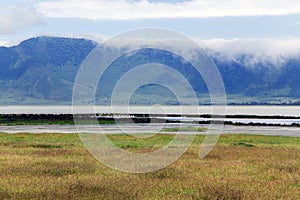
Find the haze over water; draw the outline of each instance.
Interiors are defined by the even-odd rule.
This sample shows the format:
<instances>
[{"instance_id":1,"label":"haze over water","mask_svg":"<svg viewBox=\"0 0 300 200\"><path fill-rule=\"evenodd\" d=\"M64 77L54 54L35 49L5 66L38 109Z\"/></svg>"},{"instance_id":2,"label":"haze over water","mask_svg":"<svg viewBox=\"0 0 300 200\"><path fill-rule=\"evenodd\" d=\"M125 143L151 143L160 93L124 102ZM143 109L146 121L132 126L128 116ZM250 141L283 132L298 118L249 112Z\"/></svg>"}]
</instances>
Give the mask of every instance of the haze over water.
<instances>
[{"instance_id":1,"label":"haze over water","mask_svg":"<svg viewBox=\"0 0 300 200\"><path fill-rule=\"evenodd\" d=\"M110 106L95 106L95 113L103 114L110 113L117 113L128 114L132 113L139 114L179 114L192 115L207 114L211 114L213 106L153 106L130 106L129 108L126 106L114 106L113 108ZM226 106L226 115L248 115L271 116L291 116L300 117L300 106ZM61 106L36 106L20 105L16 106L13 105L9 106L0 106L0 114L73 114L72 106L63 105ZM91 110L86 106L81 106L76 108L76 114L87 114L87 110ZM214 114L223 114L217 110L222 110L223 108L219 106L215 106L215 110Z\"/></svg>"}]
</instances>

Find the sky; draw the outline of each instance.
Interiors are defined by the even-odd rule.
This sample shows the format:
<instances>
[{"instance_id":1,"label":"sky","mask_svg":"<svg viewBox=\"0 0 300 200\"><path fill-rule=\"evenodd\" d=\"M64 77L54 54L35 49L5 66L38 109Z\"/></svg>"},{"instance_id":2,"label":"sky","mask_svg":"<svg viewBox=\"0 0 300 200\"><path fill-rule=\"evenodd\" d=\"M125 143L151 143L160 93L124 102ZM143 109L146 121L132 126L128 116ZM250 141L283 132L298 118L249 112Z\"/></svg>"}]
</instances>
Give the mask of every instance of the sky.
<instances>
[{"instance_id":1,"label":"sky","mask_svg":"<svg viewBox=\"0 0 300 200\"><path fill-rule=\"evenodd\" d=\"M27 38L45 35L52 36L84 37L93 39L111 37L120 33L134 29L148 27L154 27L170 29L177 31L196 40L206 40L205 45L213 45L220 48L234 53L230 46L239 43L253 47L248 51L255 51L256 47L255 44L262 44L273 48L272 52L278 53L275 48L285 48L288 53L294 49L299 50L300 42L300 0L6 0L0 2L0 46L9 46L14 45ZM267 52L271 49L260 47L259 50Z\"/></svg>"}]
</instances>

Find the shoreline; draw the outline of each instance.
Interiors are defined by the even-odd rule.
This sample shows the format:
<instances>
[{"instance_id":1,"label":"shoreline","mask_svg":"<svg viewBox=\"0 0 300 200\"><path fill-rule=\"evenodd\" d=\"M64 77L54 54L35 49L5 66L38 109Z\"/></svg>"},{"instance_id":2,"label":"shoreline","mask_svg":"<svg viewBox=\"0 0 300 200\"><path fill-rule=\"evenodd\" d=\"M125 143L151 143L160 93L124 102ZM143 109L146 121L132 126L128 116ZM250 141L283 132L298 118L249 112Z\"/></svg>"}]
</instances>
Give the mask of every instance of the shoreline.
<instances>
[{"instance_id":1,"label":"shoreline","mask_svg":"<svg viewBox=\"0 0 300 200\"><path fill-rule=\"evenodd\" d=\"M209 114L193 115L188 115L170 114L166 115L158 114L153 115L145 114L109 114L80 114L76 115L68 114L0 114L0 126L27 125L73 125L75 120L77 124L90 125L101 124L114 124L118 123L123 124L128 124L132 123L139 124L143 123L147 124L156 123L167 124L171 123L186 124L198 124L203 125L212 123L213 124L221 124L237 126L264 126L287 127L300 127L300 117L292 116L270 116L248 115L231 115L223 116L217 115L213 116Z\"/></svg>"},{"instance_id":2,"label":"shoreline","mask_svg":"<svg viewBox=\"0 0 300 200\"><path fill-rule=\"evenodd\" d=\"M160 124L140 124L139 126L125 124L121 125L102 125L100 129L98 125L79 125L80 133L122 134L135 134L151 132L156 131L162 134L177 134L177 131L159 132L161 127ZM239 134L260 135L279 136L300 137L300 127L280 127L258 126L240 126L224 125L223 129L221 134ZM13 134L20 133L29 133L38 134L57 133L72 134L77 133L76 127L73 125L20 125L18 126L0 126L0 132L3 133ZM220 127L209 127L209 125L199 125L200 128L206 129L210 128L209 134L220 134ZM207 131L194 132L190 131L185 131L180 133L202 135L207 134ZM179 127L179 124L168 124L162 128L174 128ZM186 124L186 127L191 127L195 126L195 124Z\"/></svg>"}]
</instances>

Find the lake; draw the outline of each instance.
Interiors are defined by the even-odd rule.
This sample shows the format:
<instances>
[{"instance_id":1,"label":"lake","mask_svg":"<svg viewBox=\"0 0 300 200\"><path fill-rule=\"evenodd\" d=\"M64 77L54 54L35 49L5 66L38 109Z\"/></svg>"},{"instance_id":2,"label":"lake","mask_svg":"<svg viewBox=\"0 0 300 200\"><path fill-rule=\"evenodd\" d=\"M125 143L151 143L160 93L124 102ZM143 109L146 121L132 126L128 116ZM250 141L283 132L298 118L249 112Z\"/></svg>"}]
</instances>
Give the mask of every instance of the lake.
<instances>
[{"instance_id":1,"label":"lake","mask_svg":"<svg viewBox=\"0 0 300 200\"><path fill-rule=\"evenodd\" d=\"M191 115L216 114L225 114L225 107L219 106L157 106L159 105L151 106L113 106L115 107L107 106L76 106L73 111L72 106L17 106L0 106L0 114L74 114L86 114L95 113L104 114L150 114L150 117L155 118L161 118L168 120L186 122L200 122L207 121L210 119L194 116ZM300 117L300 106L226 106L226 115L247 115L268 116L287 116ZM267 119L259 118L233 118L228 117L224 120L228 122L245 124L252 123L264 123L269 125L276 124L285 125L300 124L300 119L281 119L279 118L275 119L265 118ZM163 116L167 114L181 114L187 116L177 117ZM121 117L123 115L117 115L116 118ZM128 115L123 116L124 117L128 118ZM215 111L213 112L213 107Z\"/></svg>"},{"instance_id":2,"label":"lake","mask_svg":"<svg viewBox=\"0 0 300 200\"><path fill-rule=\"evenodd\" d=\"M115 113L121 113L125 114L132 113L140 114L149 113L149 112L155 116L155 114L183 114L187 116L179 117L165 117L165 119L177 119L186 122L186 126L191 126L194 125L188 122L207 120L207 118L196 117L187 115L193 115L212 114L212 106L164 106L162 107L158 106L154 107L146 106L132 106L129 108L125 106L117 106L113 108L106 106L95 106L95 112L100 114ZM300 106L226 106L226 115L247 115L270 116L289 116L300 117ZM299 136L300 131L300 127L286 127L250 126L228 126L226 125L223 130L223 133L228 133L232 134L237 133L242 133L266 135L274 135ZM72 106L0 106L0 114L73 114ZM54 132L73 133L77 131L73 125L41 125L39 126L4 126L0 127L0 131L10 133L26 132L39 133L43 132L48 133ZM289 125L293 123L297 123L300 124L300 119L272 119L268 118L264 119L250 118L226 118L225 121L248 123L259 123ZM115 129L120 127L113 125L109 125L104 128L104 133L117 133L121 131ZM87 114L91 109L91 107L81 106L75 109L77 114ZM93 132L98 131L97 127L87 125L83 128L88 132ZM148 129L155 128L160 124L152 124ZM176 126L179 124L165 124L165 126L170 127ZM222 107L215 109L220 111L222 111ZM138 131L131 127L126 128L132 128L132 131ZM208 125L200 125L206 127ZM121 125L124 126L131 126L129 125ZM158 116L163 118L164 116Z\"/></svg>"},{"instance_id":3,"label":"lake","mask_svg":"<svg viewBox=\"0 0 300 200\"><path fill-rule=\"evenodd\" d=\"M101 114L110 113L121 113L125 114L128 113L143 114L147 113L152 114L181 114L190 115L211 114L214 106L147 106L130 106L129 108L126 106L114 106L113 108L109 106L95 106L94 111ZM248 115L271 116L291 116L300 117L300 106L226 106L226 115ZM26 105L22 106L15 106L0 106L0 114L73 114L73 111L72 106L31 106ZM90 106L76 106L75 112L74 114L84 114L89 113L92 107ZM224 114L223 107L219 106L215 106L216 112L213 114Z\"/></svg>"}]
</instances>

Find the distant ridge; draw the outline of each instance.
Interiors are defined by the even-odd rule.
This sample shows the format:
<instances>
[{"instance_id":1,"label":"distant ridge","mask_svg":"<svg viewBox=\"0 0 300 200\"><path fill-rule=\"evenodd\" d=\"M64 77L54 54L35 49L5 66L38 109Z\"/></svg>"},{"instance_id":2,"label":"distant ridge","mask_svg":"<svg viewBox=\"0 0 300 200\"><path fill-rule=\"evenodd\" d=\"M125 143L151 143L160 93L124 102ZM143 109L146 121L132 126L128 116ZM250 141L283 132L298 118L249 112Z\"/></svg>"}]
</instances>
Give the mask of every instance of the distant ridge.
<instances>
[{"instance_id":1,"label":"distant ridge","mask_svg":"<svg viewBox=\"0 0 300 200\"><path fill-rule=\"evenodd\" d=\"M71 104L72 92L74 80L79 66L86 57L96 46L96 42L90 40L84 39L53 37L37 37L23 41L19 45L11 47L0 47L0 104L4 105L11 104ZM247 66L247 61L251 55L242 55L235 59L229 59L213 51L209 51L209 54L215 62L223 78L229 103L234 104L299 104L300 100L300 56L296 57L288 58L282 66L278 67L271 63L256 63L252 66ZM137 91L137 95L132 101L133 104L152 104L156 103L167 104L176 104L178 103L171 94L164 88L153 85L147 85ZM205 104L209 102L209 98L206 87L203 81L196 76L191 76L190 80L200 98L200 103ZM98 103L104 104L109 102L104 92ZM112 87L110 80L117 77L110 77L107 81L105 87ZM177 63L177 68L181 67L182 63ZM122 59L121 59L120 62L130 62Z\"/></svg>"}]
</instances>

